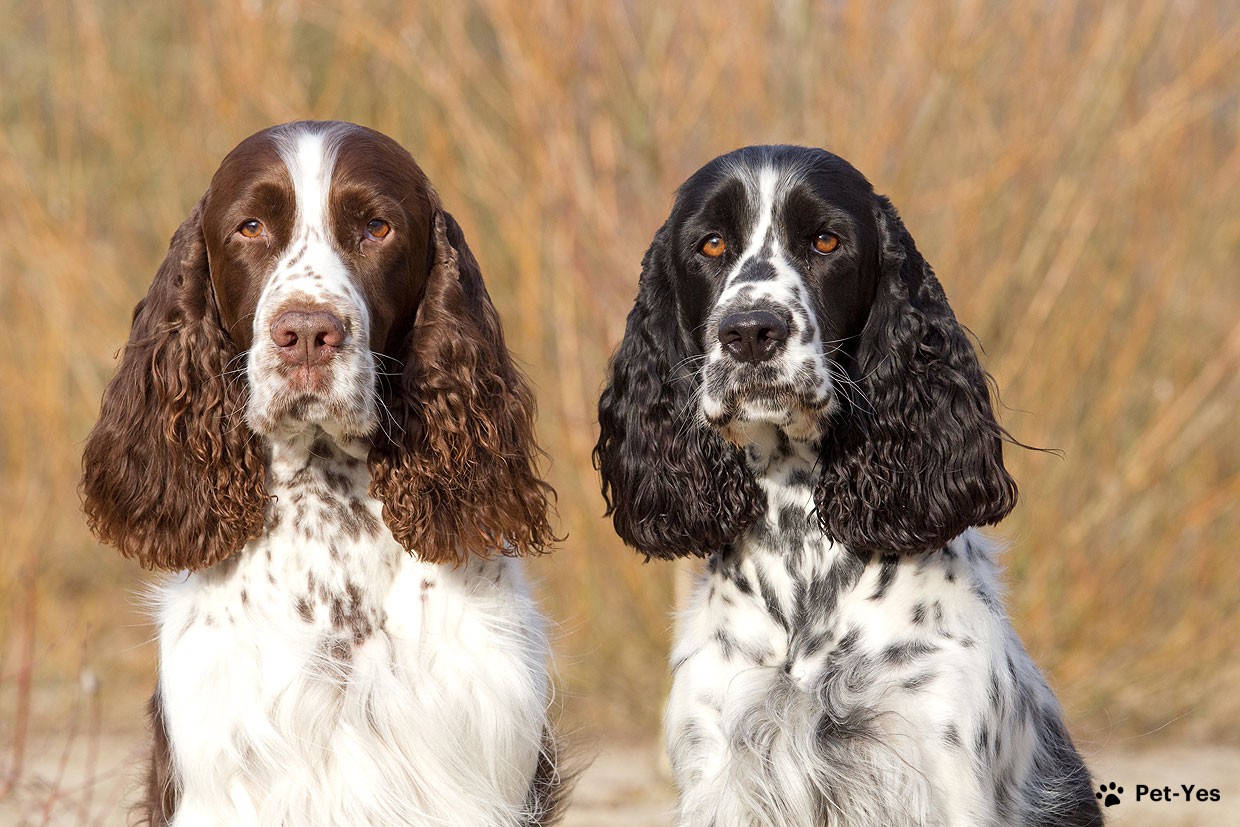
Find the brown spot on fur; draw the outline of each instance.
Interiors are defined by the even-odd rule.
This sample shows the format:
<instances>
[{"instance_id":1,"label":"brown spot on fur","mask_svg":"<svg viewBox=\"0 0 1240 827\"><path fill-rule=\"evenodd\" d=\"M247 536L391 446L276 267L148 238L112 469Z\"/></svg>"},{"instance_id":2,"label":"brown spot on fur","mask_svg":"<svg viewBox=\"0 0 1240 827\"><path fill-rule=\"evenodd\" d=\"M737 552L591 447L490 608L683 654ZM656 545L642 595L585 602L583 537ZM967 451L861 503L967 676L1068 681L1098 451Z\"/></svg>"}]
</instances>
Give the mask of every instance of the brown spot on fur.
<instances>
[{"instance_id":1,"label":"brown spot on fur","mask_svg":"<svg viewBox=\"0 0 1240 827\"><path fill-rule=\"evenodd\" d=\"M381 525L379 521L369 509L363 501L355 498L350 502L350 511L353 518L359 525L361 531L369 535L376 535L380 533Z\"/></svg>"},{"instance_id":2,"label":"brown spot on fur","mask_svg":"<svg viewBox=\"0 0 1240 827\"><path fill-rule=\"evenodd\" d=\"M197 621L197 609L191 609L183 626L178 636L179 637L183 637Z\"/></svg>"},{"instance_id":3,"label":"brown spot on fur","mask_svg":"<svg viewBox=\"0 0 1240 827\"><path fill-rule=\"evenodd\" d=\"M170 741L167 728L160 689L158 685L148 704L148 714L152 737L152 744L146 779L145 799L136 806L136 812L143 822L154 827L161 827L169 823L178 805L181 794L181 784L175 774Z\"/></svg>"},{"instance_id":4,"label":"brown spot on fur","mask_svg":"<svg viewBox=\"0 0 1240 827\"><path fill-rule=\"evenodd\" d=\"M353 652L352 647L349 642L341 638L335 636L327 638L325 648L327 653L332 660L342 664L352 662Z\"/></svg>"},{"instance_id":5,"label":"brown spot on fur","mask_svg":"<svg viewBox=\"0 0 1240 827\"><path fill-rule=\"evenodd\" d=\"M552 827L563 819L567 802L584 766L566 766L561 747L554 734L549 729L544 731L537 763L524 808L528 816L524 823L532 827Z\"/></svg>"},{"instance_id":6,"label":"brown spot on fur","mask_svg":"<svg viewBox=\"0 0 1240 827\"><path fill-rule=\"evenodd\" d=\"M355 644L360 644L373 633L374 627L373 620L363 602L362 590L356 583L350 582L346 584L344 593L331 595L328 600L330 607L332 624L334 629L341 632L349 632Z\"/></svg>"},{"instance_id":7,"label":"brown spot on fur","mask_svg":"<svg viewBox=\"0 0 1240 827\"><path fill-rule=\"evenodd\" d=\"M348 476L344 474L334 471L328 470L324 472L324 480L330 490L340 494L346 494L351 487L351 482Z\"/></svg>"}]
</instances>

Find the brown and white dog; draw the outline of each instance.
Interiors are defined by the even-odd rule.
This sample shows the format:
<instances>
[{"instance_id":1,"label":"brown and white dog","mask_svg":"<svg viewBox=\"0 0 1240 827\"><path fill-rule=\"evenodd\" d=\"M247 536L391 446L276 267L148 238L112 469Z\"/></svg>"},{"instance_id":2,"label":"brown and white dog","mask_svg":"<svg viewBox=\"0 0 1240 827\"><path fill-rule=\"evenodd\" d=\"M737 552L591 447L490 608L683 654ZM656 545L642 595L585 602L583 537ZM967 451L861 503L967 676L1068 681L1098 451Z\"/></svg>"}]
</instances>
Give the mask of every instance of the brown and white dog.
<instances>
[{"instance_id":1,"label":"brown and white dog","mask_svg":"<svg viewBox=\"0 0 1240 827\"><path fill-rule=\"evenodd\" d=\"M175 571L154 593L160 651L159 683L151 703L154 749L142 817L155 825L544 825L554 822L565 790L548 721L547 638L515 557L542 551L552 537L547 518L549 487L537 476L532 393L507 353L499 320L461 231L412 157L393 140L363 127L337 122L297 122L265 130L245 140L225 158L202 199L178 230L145 299L138 304L118 373L108 387L84 456L84 506L95 534L147 567Z\"/></svg>"}]
</instances>

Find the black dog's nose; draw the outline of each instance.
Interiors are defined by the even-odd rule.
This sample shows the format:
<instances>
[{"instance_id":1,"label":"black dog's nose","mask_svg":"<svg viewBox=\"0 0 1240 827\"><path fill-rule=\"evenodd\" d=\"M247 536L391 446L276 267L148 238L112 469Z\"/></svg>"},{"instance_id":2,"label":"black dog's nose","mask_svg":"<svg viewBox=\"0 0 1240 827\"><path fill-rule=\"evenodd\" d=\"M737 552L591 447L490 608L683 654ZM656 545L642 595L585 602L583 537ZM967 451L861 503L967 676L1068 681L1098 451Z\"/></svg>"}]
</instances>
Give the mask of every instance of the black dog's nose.
<instances>
[{"instance_id":1,"label":"black dog's nose","mask_svg":"<svg viewBox=\"0 0 1240 827\"><path fill-rule=\"evenodd\" d=\"M719 326L718 337L725 350L735 358L743 362L754 364L770 359L788 338L789 332L787 323L774 313L764 310L757 310L730 314L723 319Z\"/></svg>"}]
</instances>

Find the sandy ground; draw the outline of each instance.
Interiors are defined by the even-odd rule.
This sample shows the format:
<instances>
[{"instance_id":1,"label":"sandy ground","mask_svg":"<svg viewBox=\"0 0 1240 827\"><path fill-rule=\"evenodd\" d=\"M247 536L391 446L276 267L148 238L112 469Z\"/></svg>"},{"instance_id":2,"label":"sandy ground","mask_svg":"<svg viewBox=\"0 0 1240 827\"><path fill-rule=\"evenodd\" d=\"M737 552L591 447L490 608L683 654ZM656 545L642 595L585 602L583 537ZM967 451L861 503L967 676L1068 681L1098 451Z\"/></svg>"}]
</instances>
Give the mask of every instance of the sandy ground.
<instances>
[{"instance_id":1,"label":"sandy ground","mask_svg":"<svg viewBox=\"0 0 1240 827\"><path fill-rule=\"evenodd\" d=\"M1123 788L1122 803L1105 809L1108 823L1117 827L1235 827L1240 824L1240 749L1219 747L1163 747L1149 751L1106 750L1088 758L1092 771L1102 785L1114 781ZM652 748L604 748L580 783L566 826L575 827L670 827L674 793L658 772L658 753ZM1192 784L1200 788L1219 790L1220 802L1185 802L1180 784ZM1151 788L1169 786L1181 795L1166 802L1153 802L1146 794L1141 802L1134 799L1139 783Z\"/></svg>"},{"instance_id":2,"label":"sandy ground","mask_svg":"<svg viewBox=\"0 0 1240 827\"><path fill-rule=\"evenodd\" d=\"M1105 749L1087 758L1100 785L1114 782L1122 802L1107 809L1108 823L1117 827L1233 827L1240 824L1240 748L1164 746L1147 750ZM20 779L0 801L0 827L124 825L124 800L141 759L143 746L140 735L109 735L67 743L63 738L31 741ZM671 827L674 793L661 773L659 755L654 745L629 746L598 744L594 762L582 776L564 827ZM1181 784L1219 792L1220 801L1185 801ZM1148 791L1137 801L1138 785L1180 794L1165 801L1154 801ZM10 767L0 767L1 778Z\"/></svg>"}]
</instances>

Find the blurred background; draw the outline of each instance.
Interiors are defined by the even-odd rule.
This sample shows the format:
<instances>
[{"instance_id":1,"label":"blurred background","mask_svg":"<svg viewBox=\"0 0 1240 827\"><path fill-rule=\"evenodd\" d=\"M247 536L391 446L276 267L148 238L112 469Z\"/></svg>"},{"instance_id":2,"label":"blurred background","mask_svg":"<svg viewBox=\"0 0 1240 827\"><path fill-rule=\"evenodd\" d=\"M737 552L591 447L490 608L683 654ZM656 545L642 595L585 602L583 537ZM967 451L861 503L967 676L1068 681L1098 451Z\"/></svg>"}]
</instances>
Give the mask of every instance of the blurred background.
<instances>
[{"instance_id":1,"label":"blurred background","mask_svg":"<svg viewBox=\"0 0 1240 827\"><path fill-rule=\"evenodd\" d=\"M1021 506L1004 524L1009 605L1017 629L1061 696L1076 740L1088 754L1118 743L1240 743L1240 439L1240 13L1235 2L740 2L540 2L501 0L324 4L306 1L0 0L0 416L0 794L15 788L39 738L138 732L155 653L139 594L149 575L91 540L78 506L79 456L130 321L175 229L201 194L222 156L244 137L271 124L305 117L356 121L392 135L412 151L462 225L505 322L509 343L537 385L549 477L558 490L562 549L530 565L556 629L562 713L569 727L608 743L652 740L662 706L675 572L670 565L644 564L612 534L589 459L602 374L636 290L640 259L681 181L714 155L748 143L783 142L823 146L849 159L892 199L947 290L959 318L978 335L1004 400L1003 422L1018 439L1061 455L1009 449L1008 462L1022 488Z\"/></svg>"}]
</instances>

